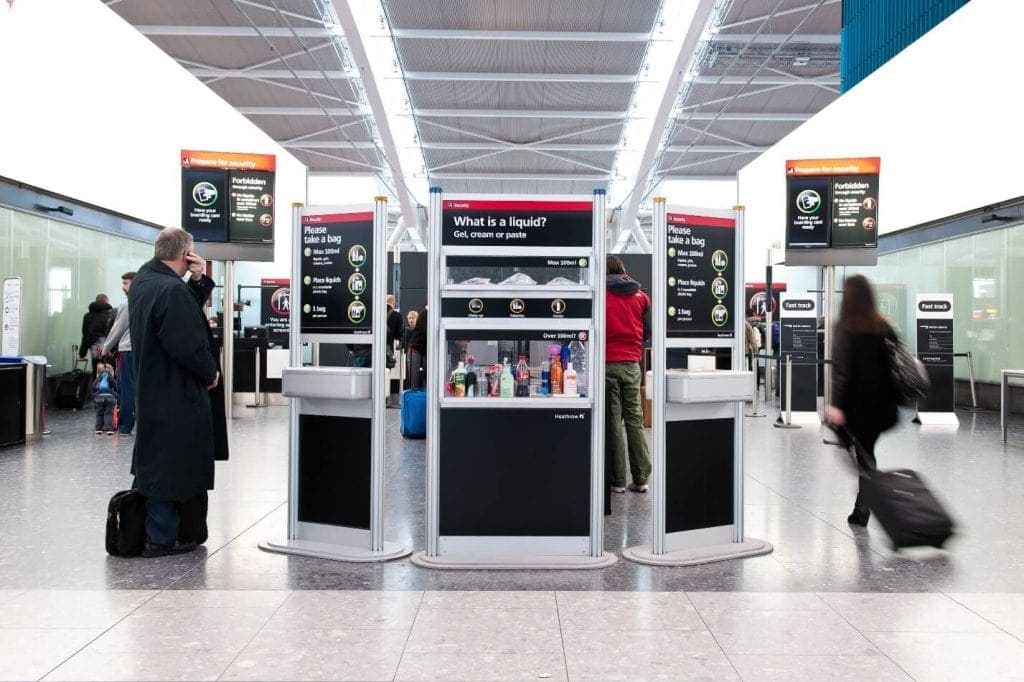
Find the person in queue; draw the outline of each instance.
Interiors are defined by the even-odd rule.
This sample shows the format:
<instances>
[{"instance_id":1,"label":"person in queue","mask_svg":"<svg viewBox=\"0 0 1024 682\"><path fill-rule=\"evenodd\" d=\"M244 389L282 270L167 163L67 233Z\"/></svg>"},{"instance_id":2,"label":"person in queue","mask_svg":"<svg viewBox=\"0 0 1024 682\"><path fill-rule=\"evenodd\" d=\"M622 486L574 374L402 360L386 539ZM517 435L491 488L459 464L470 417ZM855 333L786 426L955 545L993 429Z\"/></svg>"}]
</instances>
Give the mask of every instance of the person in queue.
<instances>
[{"instance_id":1,"label":"person in queue","mask_svg":"<svg viewBox=\"0 0 1024 682\"><path fill-rule=\"evenodd\" d=\"M426 357L428 340L427 335L427 308L425 307L422 313L418 314L413 330L409 337L410 373L410 388L420 388L425 386Z\"/></svg>"},{"instance_id":2,"label":"person in queue","mask_svg":"<svg viewBox=\"0 0 1024 682\"><path fill-rule=\"evenodd\" d=\"M640 399L641 365L644 340L650 336L650 298L641 289L640 284L629 276L622 261L618 257L609 255L606 264L606 380L606 457L611 457L610 489L615 493L624 493L627 487L627 452L632 480L628 486L629 490L642 493L647 491L652 466L650 454L643 432L643 419ZM623 426L627 435L623 441Z\"/></svg>"},{"instance_id":3,"label":"person in queue","mask_svg":"<svg viewBox=\"0 0 1024 682\"><path fill-rule=\"evenodd\" d=\"M832 350L831 404L826 411L827 422L846 428L862 446L860 454L868 461L860 463L870 471L876 468L874 449L879 435L897 424L897 400L891 381L890 352L886 339L896 341L897 335L878 311L871 285L863 275L854 275L844 281L842 302ZM864 481L861 477L854 507L847 520L850 525L866 526L871 515L865 499Z\"/></svg>"},{"instance_id":4,"label":"person in queue","mask_svg":"<svg viewBox=\"0 0 1024 682\"><path fill-rule=\"evenodd\" d=\"M109 356L116 352L116 372L119 379L120 391L118 401L119 412L118 427L118 435L131 436L135 425L134 373L132 369L132 358L131 335L129 331L129 307L127 301L117 309L114 322L103 346L103 356ZM122 274L121 279L122 290L127 297L132 282L136 274L133 270Z\"/></svg>"},{"instance_id":5,"label":"person in queue","mask_svg":"<svg viewBox=\"0 0 1024 682\"><path fill-rule=\"evenodd\" d=\"M113 317L113 309L106 294L100 293L88 307L88 312L83 315L82 326L82 336L78 352L78 359L85 359L87 351L90 355L93 375L103 357L103 348L108 330L110 328Z\"/></svg>"},{"instance_id":6,"label":"person in queue","mask_svg":"<svg viewBox=\"0 0 1024 682\"><path fill-rule=\"evenodd\" d=\"M180 516L176 504L187 502L202 492L212 489L214 482L214 452L209 389L218 385L220 375L208 341L206 320L192 293L183 280L191 264L198 262L191 235L179 228L163 229L156 238L153 258L140 268L129 291L129 318L137 396L136 438L132 461L135 486L146 499L146 543L142 555L148 558L193 551L197 544L178 540Z\"/></svg>"}]
</instances>

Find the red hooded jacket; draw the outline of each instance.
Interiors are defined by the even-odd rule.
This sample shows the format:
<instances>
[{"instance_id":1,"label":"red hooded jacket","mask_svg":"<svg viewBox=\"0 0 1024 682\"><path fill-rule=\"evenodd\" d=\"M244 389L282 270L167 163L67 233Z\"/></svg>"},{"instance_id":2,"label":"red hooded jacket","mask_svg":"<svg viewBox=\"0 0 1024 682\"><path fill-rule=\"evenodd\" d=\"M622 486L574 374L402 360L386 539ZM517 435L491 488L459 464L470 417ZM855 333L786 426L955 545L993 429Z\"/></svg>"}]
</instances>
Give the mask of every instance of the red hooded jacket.
<instances>
[{"instance_id":1,"label":"red hooded jacket","mask_svg":"<svg viewBox=\"0 0 1024 682\"><path fill-rule=\"evenodd\" d=\"M641 289L639 283L626 275L607 275L606 280L607 291L606 298L606 362L637 362L641 361L643 342L649 335L650 298Z\"/></svg>"}]
</instances>

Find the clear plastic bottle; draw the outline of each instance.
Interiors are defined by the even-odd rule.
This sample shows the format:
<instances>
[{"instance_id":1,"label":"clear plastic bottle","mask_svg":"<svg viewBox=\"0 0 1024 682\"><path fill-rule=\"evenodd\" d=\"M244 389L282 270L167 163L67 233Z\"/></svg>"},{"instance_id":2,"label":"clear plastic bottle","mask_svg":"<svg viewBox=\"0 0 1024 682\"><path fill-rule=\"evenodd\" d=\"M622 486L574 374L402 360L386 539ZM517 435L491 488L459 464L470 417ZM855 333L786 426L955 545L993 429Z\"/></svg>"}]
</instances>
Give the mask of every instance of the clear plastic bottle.
<instances>
[{"instance_id":1,"label":"clear plastic bottle","mask_svg":"<svg viewBox=\"0 0 1024 682\"><path fill-rule=\"evenodd\" d=\"M563 373L559 354L551 356L550 365L550 382L552 395L561 395L562 391Z\"/></svg>"},{"instance_id":2,"label":"clear plastic bottle","mask_svg":"<svg viewBox=\"0 0 1024 682\"><path fill-rule=\"evenodd\" d=\"M551 390L550 373L550 360L545 360L542 364L539 391L539 395L550 395Z\"/></svg>"},{"instance_id":3,"label":"clear plastic bottle","mask_svg":"<svg viewBox=\"0 0 1024 682\"><path fill-rule=\"evenodd\" d=\"M582 397L587 397L588 379L588 365L585 345L578 339L574 339L569 345L570 357L570 363L577 373L578 394Z\"/></svg>"},{"instance_id":4,"label":"clear plastic bottle","mask_svg":"<svg viewBox=\"0 0 1024 682\"><path fill-rule=\"evenodd\" d=\"M530 369L525 355L520 353L515 372L515 397L530 397Z\"/></svg>"},{"instance_id":5,"label":"clear plastic bottle","mask_svg":"<svg viewBox=\"0 0 1024 682\"><path fill-rule=\"evenodd\" d=\"M466 397L466 378L467 374L464 362L460 360L456 368L453 372L453 382L454 386L453 395L456 397Z\"/></svg>"},{"instance_id":6,"label":"clear plastic bottle","mask_svg":"<svg viewBox=\"0 0 1024 682\"><path fill-rule=\"evenodd\" d=\"M514 396L515 379L512 374L510 365L506 358L500 377L500 397L505 398Z\"/></svg>"},{"instance_id":7,"label":"clear plastic bottle","mask_svg":"<svg viewBox=\"0 0 1024 682\"><path fill-rule=\"evenodd\" d=\"M577 373L573 367L573 363L569 362L563 374L563 385L564 383L563 394L566 397L577 397L578 395Z\"/></svg>"}]
</instances>

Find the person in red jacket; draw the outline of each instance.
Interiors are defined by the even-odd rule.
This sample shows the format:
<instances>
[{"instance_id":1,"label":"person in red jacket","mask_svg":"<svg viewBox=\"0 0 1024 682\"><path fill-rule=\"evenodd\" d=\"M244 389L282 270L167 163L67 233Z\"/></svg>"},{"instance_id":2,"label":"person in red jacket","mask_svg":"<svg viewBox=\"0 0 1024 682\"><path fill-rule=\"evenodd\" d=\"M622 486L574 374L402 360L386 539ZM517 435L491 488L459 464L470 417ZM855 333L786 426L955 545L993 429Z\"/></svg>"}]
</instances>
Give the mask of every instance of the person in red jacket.
<instances>
[{"instance_id":1,"label":"person in red jacket","mask_svg":"<svg viewBox=\"0 0 1024 682\"><path fill-rule=\"evenodd\" d=\"M631 491L646 493L652 466L649 450L644 436L640 395L642 351L644 340L649 338L650 322L650 298L641 289L640 284L629 276L622 261L617 257L608 255L606 265L606 398L606 458L610 452L612 463L612 470L609 481L612 492L624 493L626 489L626 458L628 446L629 467L632 479L628 486ZM623 425L625 429L625 441L623 437Z\"/></svg>"}]
</instances>

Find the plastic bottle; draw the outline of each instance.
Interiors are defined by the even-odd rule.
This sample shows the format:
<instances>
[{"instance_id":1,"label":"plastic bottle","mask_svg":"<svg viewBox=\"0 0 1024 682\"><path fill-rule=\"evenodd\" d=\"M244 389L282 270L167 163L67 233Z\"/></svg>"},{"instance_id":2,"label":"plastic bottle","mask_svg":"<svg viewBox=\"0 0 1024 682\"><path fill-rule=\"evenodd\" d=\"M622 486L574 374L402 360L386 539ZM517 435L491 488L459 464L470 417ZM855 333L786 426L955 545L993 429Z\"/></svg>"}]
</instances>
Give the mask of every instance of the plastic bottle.
<instances>
[{"instance_id":1,"label":"plastic bottle","mask_svg":"<svg viewBox=\"0 0 1024 682\"><path fill-rule=\"evenodd\" d=\"M569 362L563 374L563 380L564 384L563 395L566 397L577 397L578 395L577 372L574 370L572 362Z\"/></svg>"},{"instance_id":2,"label":"plastic bottle","mask_svg":"<svg viewBox=\"0 0 1024 682\"><path fill-rule=\"evenodd\" d=\"M514 392L515 380L511 372L511 368L507 360L505 360L500 377L500 397L505 398L514 396Z\"/></svg>"},{"instance_id":3,"label":"plastic bottle","mask_svg":"<svg viewBox=\"0 0 1024 682\"><path fill-rule=\"evenodd\" d=\"M542 363L541 376L539 390L539 395L550 395L551 390L550 373L550 360L546 360Z\"/></svg>"},{"instance_id":4,"label":"plastic bottle","mask_svg":"<svg viewBox=\"0 0 1024 682\"><path fill-rule=\"evenodd\" d=\"M563 373L560 358L560 354L556 354L551 357L550 366L550 373L551 395L561 395L562 391Z\"/></svg>"},{"instance_id":5,"label":"plastic bottle","mask_svg":"<svg viewBox=\"0 0 1024 682\"><path fill-rule=\"evenodd\" d=\"M466 397L466 370L464 362L460 360L457 367L453 372L453 382L454 386L453 395L456 397Z\"/></svg>"},{"instance_id":6,"label":"plastic bottle","mask_svg":"<svg viewBox=\"0 0 1024 682\"><path fill-rule=\"evenodd\" d=\"M530 397L530 369L524 354L520 354L515 371L515 397Z\"/></svg>"},{"instance_id":7,"label":"plastic bottle","mask_svg":"<svg viewBox=\"0 0 1024 682\"><path fill-rule=\"evenodd\" d=\"M577 373L578 394L582 397L587 397L588 379L588 366L585 346L580 340L576 339L569 344L570 358L570 362Z\"/></svg>"},{"instance_id":8,"label":"plastic bottle","mask_svg":"<svg viewBox=\"0 0 1024 682\"><path fill-rule=\"evenodd\" d=\"M563 380L564 378L564 371L567 367L570 361L570 351L568 346L562 346L559 350L560 354L560 358L563 371Z\"/></svg>"},{"instance_id":9,"label":"plastic bottle","mask_svg":"<svg viewBox=\"0 0 1024 682\"><path fill-rule=\"evenodd\" d=\"M472 356L468 356L466 364L466 397L476 397L479 391L477 381L477 377L475 369L475 358Z\"/></svg>"}]
</instances>

